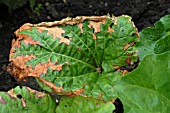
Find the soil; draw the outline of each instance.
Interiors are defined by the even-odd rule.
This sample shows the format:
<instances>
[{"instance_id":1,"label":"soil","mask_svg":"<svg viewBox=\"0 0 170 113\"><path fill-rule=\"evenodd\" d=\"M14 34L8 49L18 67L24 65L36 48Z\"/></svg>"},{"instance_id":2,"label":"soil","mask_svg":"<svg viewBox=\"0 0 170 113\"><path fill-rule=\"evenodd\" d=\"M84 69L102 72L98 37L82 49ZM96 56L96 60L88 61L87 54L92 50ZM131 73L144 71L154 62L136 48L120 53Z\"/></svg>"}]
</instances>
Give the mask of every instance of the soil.
<instances>
[{"instance_id":1,"label":"soil","mask_svg":"<svg viewBox=\"0 0 170 113\"><path fill-rule=\"evenodd\" d=\"M12 39L15 38L14 31L18 29L19 27L25 23L38 23L44 21L53 21L60 20L69 16L70 17L82 16L82 15L86 16L99 15L114 14L112 15L118 16L123 14L131 16L131 17L140 32L142 29L152 25L163 16L167 14L170 14L170 1L168 0L113 0L36 0L36 5L34 6L38 9L38 4L42 5L37 11L32 11L30 7L29 2L22 7L16 9L9 13L8 8L5 4L0 4L0 91L7 91L12 88L18 85L22 86L26 85L32 88L40 90L40 89L36 83L33 78L30 78L28 82L17 82L6 70L6 66L9 64L8 57L11 46ZM117 100L116 108L117 108L115 112L118 113L122 113L123 109L120 100Z\"/></svg>"}]
</instances>

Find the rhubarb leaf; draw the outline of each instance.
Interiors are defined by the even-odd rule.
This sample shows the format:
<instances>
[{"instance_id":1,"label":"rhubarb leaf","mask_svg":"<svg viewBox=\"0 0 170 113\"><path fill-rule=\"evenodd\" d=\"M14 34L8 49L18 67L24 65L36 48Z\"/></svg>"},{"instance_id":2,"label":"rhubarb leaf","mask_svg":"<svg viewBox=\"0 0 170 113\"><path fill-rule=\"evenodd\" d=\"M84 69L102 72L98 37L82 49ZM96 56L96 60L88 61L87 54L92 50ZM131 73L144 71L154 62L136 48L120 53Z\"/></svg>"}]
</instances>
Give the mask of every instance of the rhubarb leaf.
<instances>
[{"instance_id":1,"label":"rhubarb leaf","mask_svg":"<svg viewBox=\"0 0 170 113\"><path fill-rule=\"evenodd\" d=\"M56 113L112 113L115 108L112 102L106 103L100 100L98 100L90 98L86 98L79 96L77 96L73 98L66 97L62 97L61 101L60 99L60 103L59 105L56 109Z\"/></svg>"},{"instance_id":2,"label":"rhubarb leaf","mask_svg":"<svg viewBox=\"0 0 170 113\"><path fill-rule=\"evenodd\" d=\"M133 71L128 75L122 78L115 87L115 90L118 94L118 96L123 103L125 113L168 113L170 110L170 52L166 52L166 53L155 55L150 55L145 57L136 70Z\"/></svg>"},{"instance_id":3,"label":"rhubarb leaf","mask_svg":"<svg viewBox=\"0 0 170 113\"><path fill-rule=\"evenodd\" d=\"M165 52L170 51L170 35L169 35L164 38L162 38L158 41L157 42L155 45L155 46L154 50L155 54L159 54Z\"/></svg>"},{"instance_id":4,"label":"rhubarb leaf","mask_svg":"<svg viewBox=\"0 0 170 113\"><path fill-rule=\"evenodd\" d=\"M140 51L139 57L141 61L146 55L154 54L158 54L168 51L170 51L170 44L169 46L170 42L169 38L170 32L170 25L169 27L170 21L170 15L165 15L167 16L162 17L159 21L155 23L153 27L150 27L146 28L139 33L140 35L140 42L137 43L137 46Z\"/></svg>"},{"instance_id":5,"label":"rhubarb leaf","mask_svg":"<svg viewBox=\"0 0 170 113\"><path fill-rule=\"evenodd\" d=\"M42 88L48 91L65 95L81 95L87 97L91 97L101 99L108 101L114 100L117 96L113 88L117 81L119 81L122 76L123 75L115 70L120 70L120 67L128 65L132 62L137 61L137 56L138 52L134 46L135 42L138 41L138 34L137 30L134 25L131 21L131 17L123 15L125 16L115 17L102 16L100 17L79 17L72 19L66 19L52 23L41 23L36 25L28 24L23 25L20 29L16 31L17 40L13 41L13 43L10 55L11 67L7 70L13 75L17 78L21 80L30 76L36 77L38 82Z\"/></svg>"},{"instance_id":6,"label":"rhubarb leaf","mask_svg":"<svg viewBox=\"0 0 170 113\"><path fill-rule=\"evenodd\" d=\"M22 87L21 89L18 85L16 88L9 90L11 91L5 92L0 92L0 107L1 113L41 113L55 113L56 106L56 102L55 101L49 94L44 94L46 93L36 91L31 89L27 87Z\"/></svg>"}]
</instances>

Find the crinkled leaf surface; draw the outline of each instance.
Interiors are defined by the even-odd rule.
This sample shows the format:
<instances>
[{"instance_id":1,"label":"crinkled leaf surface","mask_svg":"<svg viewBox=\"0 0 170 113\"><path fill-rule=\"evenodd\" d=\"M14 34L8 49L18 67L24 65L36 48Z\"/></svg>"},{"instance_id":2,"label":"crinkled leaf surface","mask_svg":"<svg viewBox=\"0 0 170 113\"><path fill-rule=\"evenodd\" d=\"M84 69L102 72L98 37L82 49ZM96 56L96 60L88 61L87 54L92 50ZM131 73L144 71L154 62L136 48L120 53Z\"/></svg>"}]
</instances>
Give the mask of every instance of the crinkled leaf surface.
<instances>
[{"instance_id":1,"label":"crinkled leaf surface","mask_svg":"<svg viewBox=\"0 0 170 113\"><path fill-rule=\"evenodd\" d=\"M169 40L170 36L169 37L170 33L170 15L165 15L167 16L162 17L159 21L155 23L154 27L150 27L146 28L140 32L140 42L137 43L137 47L139 48L140 52L139 58L142 60L146 55L153 54L158 54L168 51L170 51L170 38Z\"/></svg>"},{"instance_id":2,"label":"crinkled leaf surface","mask_svg":"<svg viewBox=\"0 0 170 113\"><path fill-rule=\"evenodd\" d=\"M56 109L56 113L112 113L115 108L112 102L106 103L103 102L103 101L90 98L86 98L78 96L77 96L73 98L65 97L63 97L60 101L60 103L58 107Z\"/></svg>"},{"instance_id":3,"label":"crinkled leaf surface","mask_svg":"<svg viewBox=\"0 0 170 113\"><path fill-rule=\"evenodd\" d=\"M27 87L22 87L21 89L18 85L17 87L7 92L0 92L0 112L3 113L41 113L55 113L56 106L56 102L55 101L50 95L40 92L33 90Z\"/></svg>"},{"instance_id":4,"label":"crinkled leaf surface","mask_svg":"<svg viewBox=\"0 0 170 113\"><path fill-rule=\"evenodd\" d=\"M11 65L9 72L17 78L22 79L28 76L32 76L36 77L41 87L51 92L56 92L61 94L72 95L79 95L103 99L107 101L113 100L117 97L115 92L113 88L116 82L122 77L121 73L115 71L115 66L119 68L137 60L137 51L134 47L135 42L138 41L138 33L130 17L125 15L118 17L109 17L105 16L97 17L79 17L72 19L65 19L61 21L52 23L42 23L37 25L27 24L24 25L16 32L17 40L13 41L10 57ZM22 31L19 34L18 31Z\"/></svg>"},{"instance_id":5,"label":"crinkled leaf surface","mask_svg":"<svg viewBox=\"0 0 170 113\"><path fill-rule=\"evenodd\" d=\"M170 110L170 52L165 52L167 53L156 55L152 55L146 56L136 70L133 71L128 75L122 78L115 87L116 92L118 92L118 96L121 100L123 102L125 113L168 113Z\"/></svg>"}]
</instances>

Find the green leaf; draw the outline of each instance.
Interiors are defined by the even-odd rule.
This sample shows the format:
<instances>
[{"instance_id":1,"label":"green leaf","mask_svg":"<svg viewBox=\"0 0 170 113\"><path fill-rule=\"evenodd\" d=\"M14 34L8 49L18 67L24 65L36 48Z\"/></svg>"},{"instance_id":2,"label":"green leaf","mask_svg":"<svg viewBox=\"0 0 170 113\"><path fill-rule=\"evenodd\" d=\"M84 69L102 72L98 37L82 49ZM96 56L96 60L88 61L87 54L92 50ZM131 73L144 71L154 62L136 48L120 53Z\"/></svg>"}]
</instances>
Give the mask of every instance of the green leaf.
<instances>
[{"instance_id":1,"label":"green leaf","mask_svg":"<svg viewBox=\"0 0 170 113\"><path fill-rule=\"evenodd\" d=\"M103 101L90 98L86 98L79 96L77 96L73 98L66 97L62 97L61 101L60 99L60 103L59 105L56 109L56 113L112 113L115 108L112 102L106 103L103 102Z\"/></svg>"},{"instance_id":2,"label":"green leaf","mask_svg":"<svg viewBox=\"0 0 170 113\"><path fill-rule=\"evenodd\" d=\"M56 103L54 99L48 94L47 94L33 90L27 87L22 87L21 89L18 85L17 87L7 92L0 92L0 107L1 113L41 113L55 113L56 105Z\"/></svg>"},{"instance_id":3,"label":"green leaf","mask_svg":"<svg viewBox=\"0 0 170 113\"><path fill-rule=\"evenodd\" d=\"M156 44L154 50L155 54L159 54L165 52L170 51L170 35L166 36L165 38L161 38Z\"/></svg>"},{"instance_id":4,"label":"green leaf","mask_svg":"<svg viewBox=\"0 0 170 113\"><path fill-rule=\"evenodd\" d=\"M19 78L28 76L32 76L36 77L39 83L41 87L51 92L56 92L61 94L72 95L79 95L103 99L106 101L114 100L117 96L113 88L116 83L122 76L121 72L116 72L114 67L116 66L119 67L129 65L128 63L137 61L137 55L138 51L134 48L134 44L138 39L138 34L137 30L134 25L129 16L121 16L119 17L105 17L105 19L97 20L98 18L90 20L87 19L80 23L77 22L79 18L75 19L77 24L65 24L56 26L56 22L52 24L53 27L43 27L49 23L40 26L31 28L31 30L21 30L19 37L16 41L11 51L15 51L11 53L12 59L11 57L13 71L11 73ZM33 25L26 26L26 29ZM19 70L17 73L14 69ZM130 59L130 62L125 61ZM42 81L47 83L40 83ZM51 88L50 90L47 86ZM64 22L65 20L60 21Z\"/></svg>"},{"instance_id":5,"label":"green leaf","mask_svg":"<svg viewBox=\"0 0 170 113\"><path fill-rule=\"evenodd\" d=\"M167 16L162 17L159 21L154 24L154 27L150 27L146 28L139 33L140 35L140 42L137 43L137 47L140 51L140 54L139 57L141 61L146 55L154 54L158 54L168 51L170 51L170 49L169 45L170 41L168 37L170 37L167 35L170 35L170 25L169 27L170 21L170 15L165 15Z\"/></svg>"},{"instance_id":6,"label":"green leaf","mask_svg":"<svg viewBox=\"0 0 170 113\"><path fill-rule=\"evenodd\" d=\"M115 87L115 90L118 94L118 96L123 103L125 113L168 113L170 110L170 52L167 52L162 54L156 55L150 55L145 57L136 70L133 71L128 75L122 78Z\"/></svg>"}]
</instances>

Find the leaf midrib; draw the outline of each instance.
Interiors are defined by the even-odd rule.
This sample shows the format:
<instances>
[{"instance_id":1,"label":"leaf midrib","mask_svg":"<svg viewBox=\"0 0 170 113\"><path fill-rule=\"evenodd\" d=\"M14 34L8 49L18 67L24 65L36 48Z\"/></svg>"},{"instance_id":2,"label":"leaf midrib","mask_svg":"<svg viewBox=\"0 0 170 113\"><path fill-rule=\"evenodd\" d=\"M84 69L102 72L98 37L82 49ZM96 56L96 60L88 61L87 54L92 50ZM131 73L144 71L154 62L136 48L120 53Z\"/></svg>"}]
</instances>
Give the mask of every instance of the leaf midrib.
<instances>
[{"instance_id":1,"label":"leaf midrib","mask_svg":"<svg viewBox=\"0 0 170 113\"><path fill-rule=\"evenodd\" d=\"M80 37L72 31L73 30L67 29L76 36L85 46L89 51L94 59L96 63L97 67L99 67L99 65L96 58L95 57L95 56L92 52L90 48L80 39L82 38L78 38ZM92 38L92 40L93 40L93 39Z\"/></svg>"},{"instance_id":2,"label":"leaf midrib","mask_svg":"<svg viewBox=\"0 0 170 113\"><path fill-rule=\"evenodd\" d=\"M94 67L94 66L83 61L69 56L63 54L52 52L47 52L46 51L47 55L54 54L62 56L76 61L86 65L89 67L94 68L92 69L96 69L96 67ZM20 52L24 53L25 52L27 54L27 52L29 52L28 54L32 54L30 53L32 51L17 51L20 53ZM42 51L37 51L39 53ZM36 55L38 54L34 54L32 55ZM34 52L36 52L35 50ZM45 53L45 52L44 51L44 53ZM43 57L44 57L44 56L43 55Z\"/></svg>"}]
</instances>

